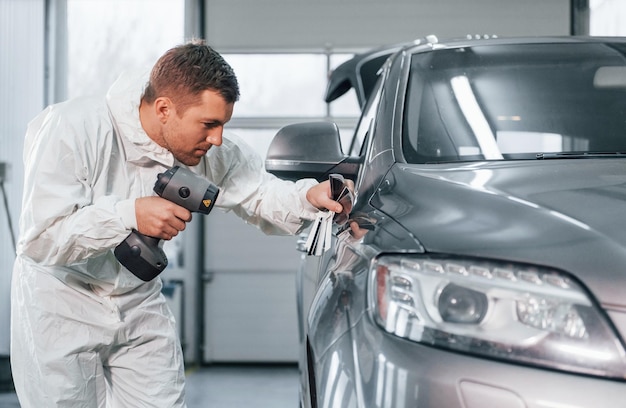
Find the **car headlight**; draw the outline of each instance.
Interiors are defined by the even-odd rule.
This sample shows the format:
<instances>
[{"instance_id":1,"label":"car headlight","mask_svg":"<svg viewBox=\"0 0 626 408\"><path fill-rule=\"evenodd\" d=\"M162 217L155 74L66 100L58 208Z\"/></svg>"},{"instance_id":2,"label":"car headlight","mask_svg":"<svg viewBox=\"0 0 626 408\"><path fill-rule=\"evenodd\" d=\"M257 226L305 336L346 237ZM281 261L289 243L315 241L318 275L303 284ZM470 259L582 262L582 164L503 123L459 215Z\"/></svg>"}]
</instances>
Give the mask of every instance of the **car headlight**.
<instances>
[{"instance_id":1,"label":"car headlight","mask_svg":"<svg viewBox=\"0 0 626 408\"><path fill-rule=\"evenodd\" d=\"M578 283L563 273L548 268L475 259L438 256L389 255L378 258L372 264L369 295L371 307L376 321L384 330L397 336L421 343L484 356L581 373L623 379L626 375L626 360L624 347L604 315Z\"/></svg>"}]
</instances>

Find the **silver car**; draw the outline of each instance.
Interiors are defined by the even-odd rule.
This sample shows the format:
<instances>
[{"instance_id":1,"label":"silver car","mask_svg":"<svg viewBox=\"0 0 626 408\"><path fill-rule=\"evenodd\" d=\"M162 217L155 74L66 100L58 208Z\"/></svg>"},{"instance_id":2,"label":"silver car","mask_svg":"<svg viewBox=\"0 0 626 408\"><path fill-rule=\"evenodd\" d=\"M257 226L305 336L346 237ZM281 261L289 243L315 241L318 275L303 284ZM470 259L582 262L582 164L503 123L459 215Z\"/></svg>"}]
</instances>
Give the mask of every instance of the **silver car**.
<instances>
[{"instance_id":1,"label":"silver car","mask_svg":"<svg viewBox=\"0 0 626 408\"><path fill-rule=\"evenodd\" d=\"M548 38L471 38L445 42L432 37L359 55L333 72L325 99L332 101L354 87L362 105L362 115L348 152L342 153L338 129L333 123L305 123L284 127L274 138L265 163L268 171L290 180L305 176L325 180L335 172L355 181L354 198L349 219L334 224L331 247L320 256L305 255L298 276L298 303L301 327L301 403L302 407L537 408L626 408L626 52L626 39L578 37Z\"/></svg>"}]
</instances>

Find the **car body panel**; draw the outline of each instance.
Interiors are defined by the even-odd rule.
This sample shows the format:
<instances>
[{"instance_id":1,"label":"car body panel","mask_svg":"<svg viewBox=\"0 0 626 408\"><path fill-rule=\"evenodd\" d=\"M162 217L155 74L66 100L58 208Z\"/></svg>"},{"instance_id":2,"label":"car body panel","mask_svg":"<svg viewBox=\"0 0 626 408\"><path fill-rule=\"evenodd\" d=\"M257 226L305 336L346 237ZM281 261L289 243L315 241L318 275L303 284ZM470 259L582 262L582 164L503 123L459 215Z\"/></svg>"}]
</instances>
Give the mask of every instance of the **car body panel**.
<instances>
[{"instance_id":1,"label":"car body panel","mask_svg":"<svg viewBox=\"0 0 626 408\"><path fill-rule=\"evenodd\" d=\"M622 295L626 277L626 147L600 152L570 152L565 144L580 145L574 124L564 136L562 150L493 157L458 153L417 162L406 153L405 125L417 112L405 110L411 101L413 58L431 53L466 53L477 45L514 47L499 59L493 48L482 48L464 63L490 67L482 59L506 62L520 44L536 59L576 70L579 55L572 53L570 62L541 49L549 43L551 52L572 44L600 44L586 48L590 59L596 54L610 62L601 75L584 72L584 81L593 78L593 86L606 87L611 98L612 130L618 135L626 116L620 113L622 91L626 101L626 56L626 39L590 37L535 37L507 39L466 39L441 43L430 38L373 50L346 63L331 76L325 100L332 101L354 86L363 112L350 146L347 177L355 180L354 203L348 224L334 226L331 249L319 256L304 256L297 278L301 344L301 403L302 407L539 408L571 408L626 407L626 301ZM455 334L438 343L418 336L412 338L382 326L380 303L389 301L376 296L378 260L392 257L402 259L460 257L548 270L572 283L589 308L598 312L590 331L606 323L607 342L616 352L605 363L617 369L581 368L559 359L533 360L505 352L489 354L483 347L454 348ZM444 90L445 101L423 114L440 118L451 141L466 129L473 116L453 106L463 95ZM548 96L549 108L580 109L579 116L590 115L589 103L579 99L568 105L565 94ZM477 98L498 96L487 76L474 84ZM563 117L530 105L549 129ZM603 120L584 123L585 129L602 138ZM485 122L494 129L510 130L486 114ZM281 175L297 174L297 166L282 166ZM519 93L536 88L543 78L535 76L537 83L525 88L520 81ZM320 181L328 177L328 170L309 173ZM432 86L452 86L449 76ZM442 66L426 64L419 69L436 71ZM343 158L336 164L347 163L342 152L334 150L333 155ZM604 113L605 106L593 106L595 115ZM520 320L519 311L505 317ZM598 63L590 60L589 68L596 71ZM372 63L367 70L361 70L363 61ZM464 148L476 141L466 137ZM339 135L328 135L334 145ZM578 125L575 115L567 118ZM400 296L397 301L414 301ZM374 71L379 79L372 83Z\"/></svg>"},{"instance_id":2,"label":"car body panel","mask_svg":"<svg viewBox=\"0 0 626 408\"><path fill-rule=\"evenodd\" d=\"M427 168L405 165L396 167L386 178L390 192L375 195L379 209L414 233L428 252L452 253L554 266L571 272L588 286L601 303L618 307L626 307L622 288L613 284L618 279L626 279L626 216L626 176L624 160L598 159L581 166L579 160L563 160L534 162L498 162L461 166L443 165ZM408 184L412 189L404 189Z\"/></svg>"},{"instance_id":3,"label":"car body panel","mask_svg":"<svg viewBox=\"0 0 626 408\"><path fill-rule=\"evenodd\" d=\"M367 300L367 273L369 260L373 257L371 245L357 241L346 234L339 237L337 260L327 267L328 271L320 283L308 320L311 349L315 351L316 371L325 374L316 376L318 407L412 407L419 406L477 408L491 407L510 408L597 407L598 395L609 395L615 406L626 406L626 388L623 382L602 379L501 362L413 343L383 332L372 320ZM626 313L615 312L623 321L626 317ZM318 330L321 321L325 330Z\"/></svg>"}]
</instances>

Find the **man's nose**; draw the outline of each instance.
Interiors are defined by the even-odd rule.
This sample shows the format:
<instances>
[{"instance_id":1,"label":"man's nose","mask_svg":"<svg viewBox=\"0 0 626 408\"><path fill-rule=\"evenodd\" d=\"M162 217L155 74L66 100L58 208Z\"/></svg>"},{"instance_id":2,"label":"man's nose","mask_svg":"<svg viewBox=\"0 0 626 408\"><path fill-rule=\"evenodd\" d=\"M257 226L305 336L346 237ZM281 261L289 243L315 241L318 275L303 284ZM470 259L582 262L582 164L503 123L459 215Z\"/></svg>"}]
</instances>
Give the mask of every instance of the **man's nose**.
<instances>
[{"instance_id":1,"label":"man's nose","mask_svg":"<svg viewBox=\"0 0 626 408\"><path fill-rule=\"evenodd\" d=\"M222 138L223 128L221 127L219 128L213 129L209 134L206 139L206 141L212 145L216 146L220 146L222 143Z\"/></svg>"}]
</instances>

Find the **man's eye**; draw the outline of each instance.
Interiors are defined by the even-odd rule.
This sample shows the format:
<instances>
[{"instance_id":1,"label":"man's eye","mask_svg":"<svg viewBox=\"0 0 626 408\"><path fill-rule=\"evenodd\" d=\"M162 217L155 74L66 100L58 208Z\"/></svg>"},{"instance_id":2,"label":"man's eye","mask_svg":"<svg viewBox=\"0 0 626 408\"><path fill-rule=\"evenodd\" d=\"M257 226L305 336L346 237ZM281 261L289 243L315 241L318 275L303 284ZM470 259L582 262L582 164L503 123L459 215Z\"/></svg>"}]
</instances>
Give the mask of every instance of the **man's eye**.
<instances>
[{"instance_id":1,"label":"man's eye","mask_svg":"<svg viewBox=\"0 0 626 408\"><path fill-rule=\"evenodd\" d=\"M219 124L215 122L205 122L204 124L205 128L210 129L212 129L219 126Z\"/></svg>"}]
</instances>

